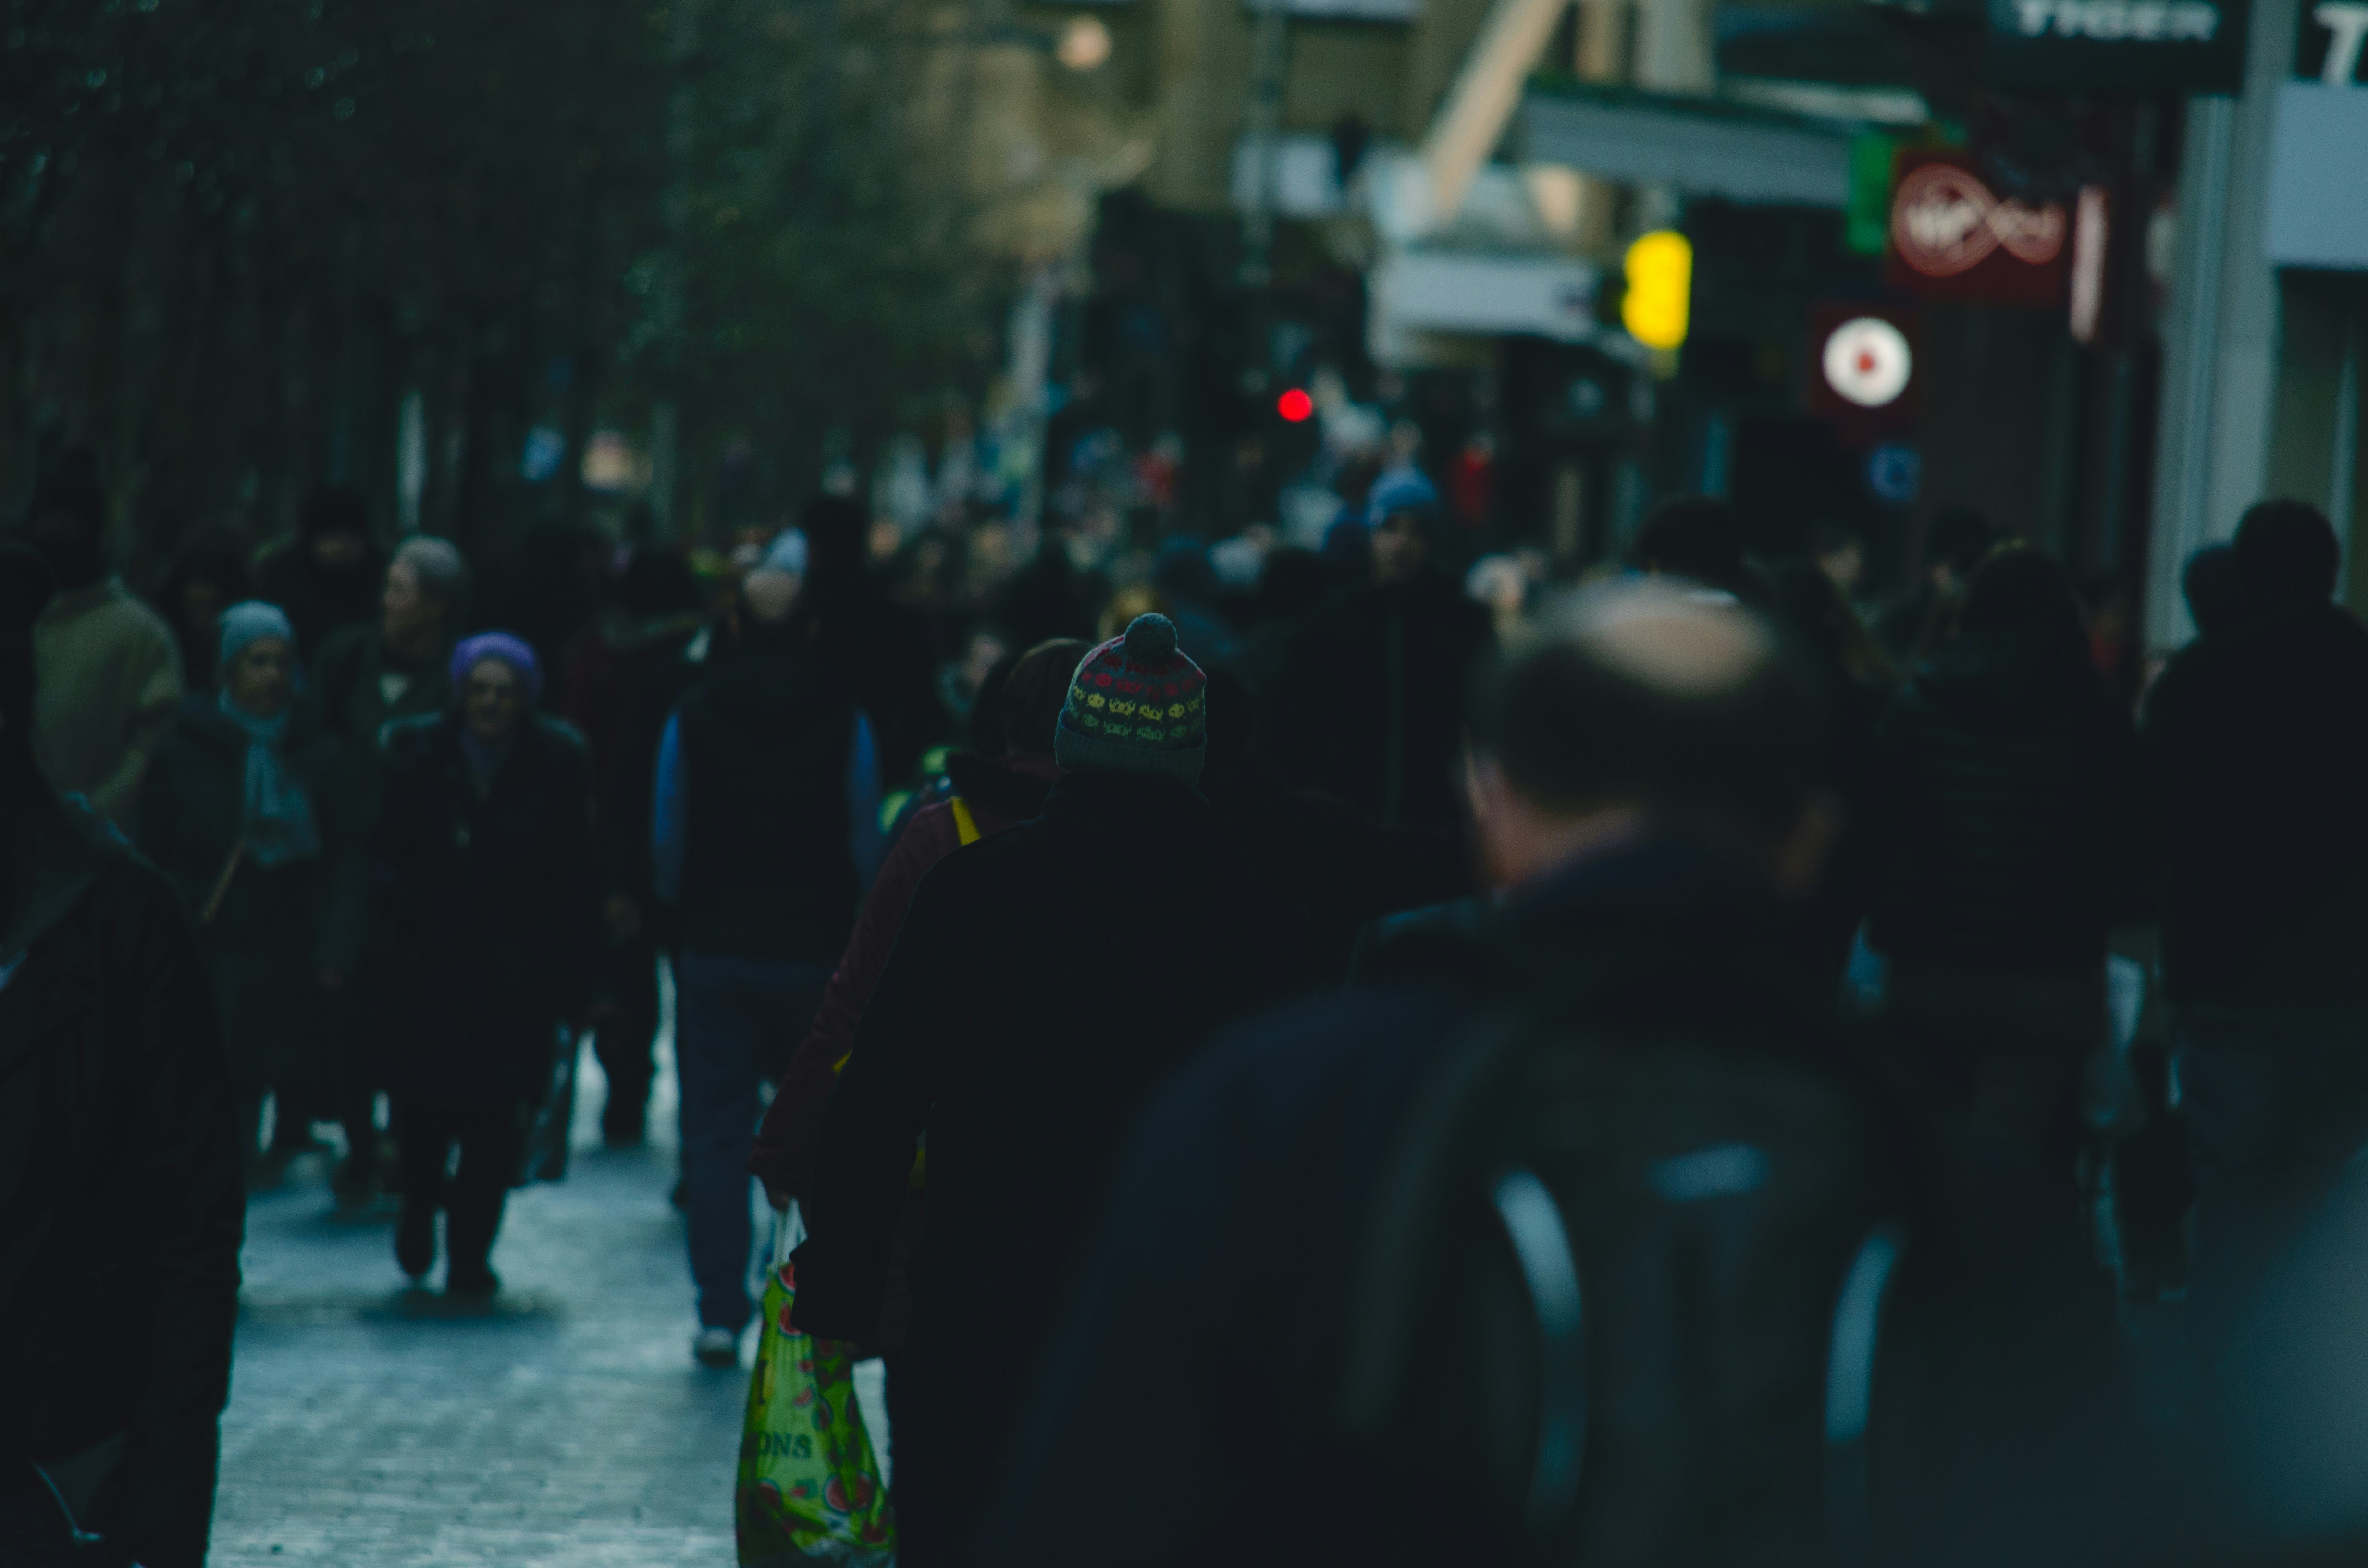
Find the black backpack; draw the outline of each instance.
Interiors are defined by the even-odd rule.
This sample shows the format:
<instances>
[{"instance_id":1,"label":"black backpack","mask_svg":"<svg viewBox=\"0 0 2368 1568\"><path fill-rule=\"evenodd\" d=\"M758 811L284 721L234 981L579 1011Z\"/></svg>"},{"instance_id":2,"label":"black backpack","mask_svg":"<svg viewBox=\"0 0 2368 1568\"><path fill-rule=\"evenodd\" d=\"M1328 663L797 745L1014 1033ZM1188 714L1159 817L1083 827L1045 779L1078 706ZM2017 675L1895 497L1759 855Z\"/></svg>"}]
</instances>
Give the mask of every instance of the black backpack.
<instances>
[{"instance_id":1,"label":"black backpack","mask_svg":"<svg viewBox=\"0 0 2368 1568\"><path fill-rule=\"evenodd\" d=\"M1867 1437L1884 1305L1905 1241L1873 1102L1847 1074L1788 1051L1717 1040L1606 1039L1533 1006L1490 1016L1468 1036L1390 1157L1351 1311L1338 1411L1349 1441L1398 1485L1444 1486L1469 1504L1408 1562L1450 1550L1458 1561L1619 1566L1850 1562L1868 1550Z\"/></svg>"}]
</instances>

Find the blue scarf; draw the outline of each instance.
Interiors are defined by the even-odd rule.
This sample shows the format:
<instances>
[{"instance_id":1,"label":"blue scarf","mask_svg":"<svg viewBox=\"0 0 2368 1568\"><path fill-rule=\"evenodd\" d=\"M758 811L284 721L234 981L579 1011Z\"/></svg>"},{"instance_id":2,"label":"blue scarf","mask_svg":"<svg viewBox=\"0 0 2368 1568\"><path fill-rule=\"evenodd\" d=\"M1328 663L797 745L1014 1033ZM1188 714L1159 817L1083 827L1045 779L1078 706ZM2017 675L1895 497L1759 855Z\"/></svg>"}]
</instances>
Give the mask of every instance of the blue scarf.
<instances>
[{"instance_id":1,"label":"blue scarf","mask_svg":"<svg viewBox=\"0 0 2368 1568\"><path fill-rule=\"evenodd\" d=\"M220 710L247 733L243 826L247 857L265 869L317 856L321 846L312 807L302 785L283 766L277 748L289 719L286 710L270 718L259 718L236 706L226 688L217 696Z\"/></svg>"}]
</instances>

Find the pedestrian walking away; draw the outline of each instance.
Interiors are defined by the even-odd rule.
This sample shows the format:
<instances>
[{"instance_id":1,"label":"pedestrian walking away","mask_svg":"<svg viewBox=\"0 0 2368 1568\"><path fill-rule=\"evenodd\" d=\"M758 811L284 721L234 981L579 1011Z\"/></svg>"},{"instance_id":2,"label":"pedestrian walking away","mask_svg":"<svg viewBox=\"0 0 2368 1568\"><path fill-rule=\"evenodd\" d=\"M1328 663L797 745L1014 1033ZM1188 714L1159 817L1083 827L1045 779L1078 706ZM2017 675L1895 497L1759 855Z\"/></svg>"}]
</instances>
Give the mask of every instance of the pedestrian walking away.
<instances>
[{"instance_id":1,"label":"pedestrian walking away","mask_svg":"<svg viewBox=\"0 0 2368 1568\"><path fill-rule=\"evenodd\" d=\"M997 702L1005 756L990 758L958 753L948 764L957 794L916 812L884 860L810 1031L783 1073L748 1163L777 1209L808 1194L824 1118L837 1076L854 1046L860 1018L897 940L921 875L951 853L1039 814L1060 771L1052 750L1073 671L1089 646L1075 640L1053 640L1029 650L1014 664ZM867 1349L894 1350L910 1314L907 1262L922 1229L924 1199L918 1169L898 1223L895 1270L887 1285L880 1326L866 1341Z\"/></svg>"},{"instance_id":2,"label":"pedestrian walking away","mask_svg":"<svg viewBox=\"0 0 2368 1568\"><path fill-rule=\"evenodd\" d=\"M2082 1382L2041 1340L1977 1358L1951 1333L1930 1367L1892 1355L1884 1364L1951 1413L1914 1439L1844 1397L1894 1331L1837 1305L1875 1293L1952 1303L1970 1278L1941 1266L1950 1233L1912 1111L1862 1066L1790 941L1833 835L1813 788L1822 762L1815 688L1758 617L1688 586L1609 585L1568 601L1490 678L1475 709L1470 791L1487 871L1505 894L1473 979L1361 987L1241 1024L1178 1072L1139 1124L976 1562L983 1564L1822 1561L1867 1523L1863 1468L1829 1446L1838 1431L1885 1444L1886 1525L1918 1541L1985 1541L1967 1561L2084 1561L2072 1509L2094 1478L2045 1486L2052 1467L1977 1414L2009 1385L2036 1388L2068 1419ZM1921 1517L1908 1476L1952 1476L1964 1452L1979 1457L1982 1497L2012 1484L2028 1514ZM1910 1233L1940 1289L1887 1282ZM946 1209L933 1137L931 1244ZM1959 1379L1978 1399L1932 1393Z\"/></svg>"},{"instance_id":3,"label":"pedestrian walking away","mask_svg":"<svg viewBox=\"0 0 2368 1568\"><path fill-rule=\"evenodd\" d=\"M2242 1333L2262 1278L2368 1135L2368 824L2356 808L2368 790L2368 630L2332 602L2341 551L2330 523L2307 503L2271 500L2247 512L2234 541L2242 616L2208 631L2170 662L2150 693L2143 729L2166 866L2163 930L2165 986L2178 1009L2177 1063L2192 1150L2195 1193L2190 1299L2193 1328L2208 1351L2222 1352Z\"/></svg>"},{"instance_id":4,"label":"pedestrian walking away","mask_svg":"<svg viewBox=\"0 0 2368 1568\"><path fill-rule=\"evenodd\" d=\"M2080 1071L2108 1041L2104 965L2109 927L2144 915L2151 892L2134 722L2092 668L2071 582L2062 568L2033 549L1996 551L1972 575L1953 640L1941 644L1887 711L1876 730L1867 835L1873 861L1870 944L1891 958L1887 1004L1904 1051L1952 1120L2072 1195Z\"/></svg>"},{"instance_id":5,"label":"pedestrian walking away","mask_svg":"<svg viewBox=\"0 0 2368 1568\"><path fill-rule=\"evenodd\" d=\"M660 742L651 830L656 896L678 904L677 1065L680 1082L683 1197L699 1326L693 1351L704 1365L736 1366L738 1336L754 1312L746 1284L755 1240L747 1160L761 1112L760 1085L778 1077L812 1022L880 855L879 778L871 730L849 692L799 638L796 609L803 585L803 542L794 532L783 534L742 586L747 613L740 645L718 660L675 710Z\"/></svg>"},{"instance_id":6,"label":"pedestrian walking away","mask_svg":"<svg viewBox=\"0 0 2368 1568\"><path fill-rule=\"evenodd\" d=\"M891 1383L900 1560L918 1568L962 1562L992 1494L1020 1406L1127 1125L1154 1087L1222 1023L1290 993L1307 979L1303 928L1194 787L1204 754L1205 680L1163 617L1145 615L1080 661L1067 687L1053 745L1063 772L1039 816L941 860L922 877L825 1114L812 1186L810 1237L796 1254L796 1325L820 1336L863 1341L877 1330L916 1152L927 1133L929 1218L913 1261L911 1323Z\"/></svg>"}]
</instances>

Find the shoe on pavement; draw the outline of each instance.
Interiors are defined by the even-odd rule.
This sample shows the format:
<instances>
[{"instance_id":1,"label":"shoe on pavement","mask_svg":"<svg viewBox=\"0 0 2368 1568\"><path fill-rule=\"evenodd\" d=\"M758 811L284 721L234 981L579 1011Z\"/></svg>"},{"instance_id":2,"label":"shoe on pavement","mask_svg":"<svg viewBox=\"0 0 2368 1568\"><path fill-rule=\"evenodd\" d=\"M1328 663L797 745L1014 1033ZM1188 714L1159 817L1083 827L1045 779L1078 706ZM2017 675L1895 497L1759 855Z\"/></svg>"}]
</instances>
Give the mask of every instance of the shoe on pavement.
<instances>
[{"instance_id":1,"label":"shoe on pavement","mask_svg":"<svg viewBox=\"0 0 2368 1568\"><path fill-rule=\"evenodd\" d=\"M694 1357L701 1366L718 1369L737 1368L738 1362L738 1335L717 1326L700 1329L694 1344Z\"/></svg>"},{"instance_id":2,"label":"shoe on pavement","mask_svg":"<svg viewBox=\"0 0 2368 1568\"><path fill-rule=\"evenodd\" d=\"M445 1294L449 1297L459 1297L489 1299L497 1295L500 1290L499 1278L488 1267L480 1264L473 1267L455 1266L449 1270Z\"/></svg>"},{"instance_id":3,"label":"shoe on pavement","mask_svg":"<svg viewBox=\"0 0 2368 1568\"><path fill-rule=\"evenodd\" d=\"M398 1264L416 1285L433 1267L437 1253L436 1207L424 1199L406 1199L395 1231L394 1248Z\"/></svg>"}]
</instances>

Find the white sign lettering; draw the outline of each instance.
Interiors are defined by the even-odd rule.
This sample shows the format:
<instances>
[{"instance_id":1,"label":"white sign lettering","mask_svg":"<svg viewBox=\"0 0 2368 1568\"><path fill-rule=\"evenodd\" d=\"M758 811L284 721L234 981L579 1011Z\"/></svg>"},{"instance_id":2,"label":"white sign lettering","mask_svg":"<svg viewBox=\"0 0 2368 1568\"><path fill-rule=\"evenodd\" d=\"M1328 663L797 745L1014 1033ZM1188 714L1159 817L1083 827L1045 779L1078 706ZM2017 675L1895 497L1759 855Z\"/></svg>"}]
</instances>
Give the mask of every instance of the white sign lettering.
<instances>
[{"instance_id":1,"label":"white sign lettering","mask_svg":"<svg viewBox=\"0 0 2368 1568\"><path fill-rule=\"evenodd\" d=\"M2049 35L2108 41L2210 42L2222 21L2218 8L2205 0L2016 0L2017 28L2026 39ZM2359 10L2368 17L2368 6L2348 4L2322 6L2321 10Z\"/></svg>"},{"instance_id":2,"label":"white sign lettering","mask_svg":"<svg viewBox=\"0 0 2368 1568\"><path fill-rule=\"evenodd\" d=\"M2328 86L2346 87L2352 85L2364 44L2368 44L2368 5L2352 0L2334 0L2314 6L2311 17L2332 35L2321 74L2321 81Z\"/></svg>"}]
</instances>

